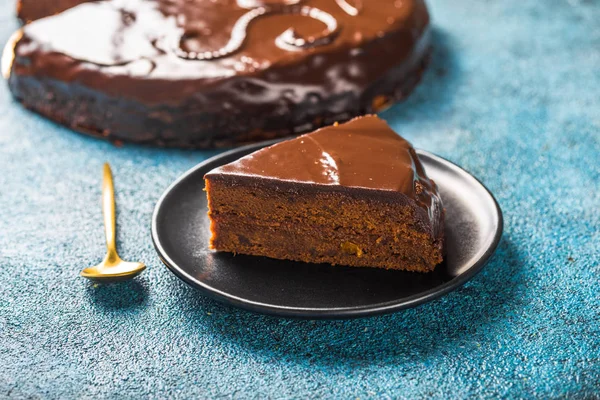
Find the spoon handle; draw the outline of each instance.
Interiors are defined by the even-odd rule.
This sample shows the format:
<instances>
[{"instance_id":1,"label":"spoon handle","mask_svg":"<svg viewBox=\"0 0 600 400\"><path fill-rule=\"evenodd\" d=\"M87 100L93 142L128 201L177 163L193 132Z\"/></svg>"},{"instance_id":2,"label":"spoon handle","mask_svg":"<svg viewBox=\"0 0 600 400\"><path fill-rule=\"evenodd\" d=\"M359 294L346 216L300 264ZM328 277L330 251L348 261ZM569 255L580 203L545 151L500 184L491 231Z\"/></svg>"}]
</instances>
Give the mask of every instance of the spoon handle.
<instances>
[{"instance_id":1,"label":"spoon handle","mask_svg":"<svg viewBox=\"0 0 600 400\"><path fill-rule=\"evenodd\" d=\"M103 172L102 201L102 206L104 221L105 232L108 254L112 254L116 255L116 234L115 211L115 203L113 179L111 169L108 163L105 162Z\"/></svg>"}]
</instances>

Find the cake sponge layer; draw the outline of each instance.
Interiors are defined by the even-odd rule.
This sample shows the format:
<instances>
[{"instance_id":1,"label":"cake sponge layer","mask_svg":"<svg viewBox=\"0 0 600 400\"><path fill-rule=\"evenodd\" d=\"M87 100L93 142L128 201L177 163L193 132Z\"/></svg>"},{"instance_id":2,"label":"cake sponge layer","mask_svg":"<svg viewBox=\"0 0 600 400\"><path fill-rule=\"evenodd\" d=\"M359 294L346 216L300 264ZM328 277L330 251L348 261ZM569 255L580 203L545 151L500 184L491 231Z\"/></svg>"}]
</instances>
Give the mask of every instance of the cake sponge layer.
<instances>
[{"instance_id":1,"label":"cake sponge layer","mask_svg":"<svg viewBox=\"0 0 600 400\"><path fill-rule=\"evenodd\" d=\"M292 191L280 187L276 189L255 185L241 186L226 181L209 179L207 183L212 236L211 247L216 250L290 260L426 272L431 271L442 259L442 240L431 234L438 228L426 224L416 210L405 203L409 201L396 192L395 196L378 196L358 198L356 193L350 194L338 191L316 191L311 187L301 185Z\"/></svg>"}]
</instances>

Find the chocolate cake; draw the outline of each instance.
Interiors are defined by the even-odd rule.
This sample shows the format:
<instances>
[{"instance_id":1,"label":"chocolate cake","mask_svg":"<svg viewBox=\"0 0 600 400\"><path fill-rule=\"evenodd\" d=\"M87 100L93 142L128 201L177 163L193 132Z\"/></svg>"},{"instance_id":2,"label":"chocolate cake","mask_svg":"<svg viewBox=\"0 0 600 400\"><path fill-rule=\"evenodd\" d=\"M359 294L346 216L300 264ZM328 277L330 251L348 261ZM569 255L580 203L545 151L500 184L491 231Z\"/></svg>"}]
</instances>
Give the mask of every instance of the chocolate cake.
<instances>
[{"instance_id":1,"label":"chocolate cake","mask_svg":"<svg viewBox=\"0 0 600 400\"><path fill-rule=\"evenodd\" d=\"M109 0L97 2L86 2L61 13L31 22L14 35L5 52L4 71L13 95L27 107L75 130L114 140L182 147L204 147L225 146L301 133L358 115L382 110L392 102L406 97L419 80L427 60L430 47L429 16L423 0L272 0L268 1L250 0ZM57 2L57 9L47 8L48 1L21 0L21 16L28 20L58 10L71 2Z\"/></svg>"},{"instance_id":2,"label":"chocolate cake","mask_svg":"<svg viewBox=\"0 0 600 400\"><path fill-rule=\"evenodd\" d=\"M415 151L409 143L392 131L384 121L374 116L355 118L347 123L320 129L312 133L262 149L238 160L209 172L205 177L212 236L210 245L214 250L307 262L428 272L441 262L444 237L444 211L436 184L426 176L425 171Z\"/></svg>"}]
</instances>

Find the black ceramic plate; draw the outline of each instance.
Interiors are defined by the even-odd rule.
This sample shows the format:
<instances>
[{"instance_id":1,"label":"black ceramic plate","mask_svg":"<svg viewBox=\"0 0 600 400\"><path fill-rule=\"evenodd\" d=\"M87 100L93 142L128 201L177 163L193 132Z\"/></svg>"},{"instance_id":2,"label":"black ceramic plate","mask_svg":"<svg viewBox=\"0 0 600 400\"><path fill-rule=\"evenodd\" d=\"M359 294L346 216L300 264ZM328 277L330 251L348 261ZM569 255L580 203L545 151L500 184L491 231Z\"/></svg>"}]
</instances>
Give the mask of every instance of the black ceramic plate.
<instances>
[{"instance_id":1,"label":"black ceramic plate","mask_svg":"<svg viewBox=\"0 0 600 400\"><path fill-rule=\"evenodd\" d=\"M273 142L253 145L227 152L207 160L186 173L167 189L156 205L152 223L152 236L158 254L167 267L185 282L220 301L254 311L282 316L313 318L345 318L387 313L418 305L441 296L461 286L482 268L495 250L502 234L503 224L501 210L490 192L471 175L448 161L424 151L417 151L429 175L438 185L446 210L446 260L432 273L426 274L365 268L355 268L275 260L267 258L214 252L208 249L209 225L203 175L214 168L235 160Z\"/></svg>"}]
</instances>

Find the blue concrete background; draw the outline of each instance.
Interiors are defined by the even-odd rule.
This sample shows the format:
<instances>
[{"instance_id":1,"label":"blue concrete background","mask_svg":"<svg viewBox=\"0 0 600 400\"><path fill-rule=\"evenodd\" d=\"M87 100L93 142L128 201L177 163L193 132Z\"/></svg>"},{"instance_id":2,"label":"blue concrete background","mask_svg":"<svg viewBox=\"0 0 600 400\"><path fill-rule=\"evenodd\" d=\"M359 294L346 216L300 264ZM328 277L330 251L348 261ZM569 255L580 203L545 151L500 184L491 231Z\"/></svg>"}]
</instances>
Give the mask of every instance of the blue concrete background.
<instances>
[{"instance_id":1,"label":"blue concrete background","mask_svg":"<svg viewBox=\"0 0 600 400\"><path fill-rule=\"evenodd\" d=\"M382 114L398 131L420 147L445 156L478 176L496 195L505 213L505 234L497 253L484 271L462 289L429 304L393 315L349 321L302 321L277 319L237 310L202 297L174 277L157 259L150 239L150 217L158 196L177 176L214 152L164 150L129 146L120 148L77 134L36 117L13 102L5 85L0 85L0 397L29 398L188 398L192 397L279 398L449 398L482 397L599 398L600 389L600 3L590 0L551 0L455 1L429 0L436 28L434 60L421 85L408 101ZM78 277L80 269L99 262L104 252L100 201L101 166L106 159L112 163L116 180L120 250L125 259L144 261L149 267L139 279L120 285L96 286ZM0 0L0 41L4 42L17 26L11 0Z\"/></svg>"}]
</instances>

